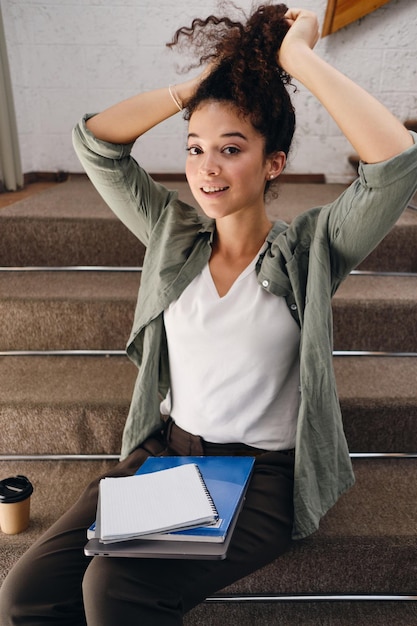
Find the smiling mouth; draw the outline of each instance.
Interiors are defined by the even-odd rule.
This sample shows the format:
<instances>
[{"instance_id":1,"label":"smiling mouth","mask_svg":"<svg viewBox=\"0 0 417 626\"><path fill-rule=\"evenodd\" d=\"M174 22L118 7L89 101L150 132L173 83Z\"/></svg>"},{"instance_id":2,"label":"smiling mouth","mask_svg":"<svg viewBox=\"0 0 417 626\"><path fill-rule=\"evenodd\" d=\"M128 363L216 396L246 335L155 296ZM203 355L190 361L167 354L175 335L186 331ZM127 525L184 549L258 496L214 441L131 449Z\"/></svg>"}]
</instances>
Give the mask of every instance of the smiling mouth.
<instances>
[{"instance_id":1,"label":"smiling mouth","mask_svg":"<svg viewBox=\"0 0 417 626\"><path fill-rule=\"evenodd\" d=\"M202 190L205 194L212 194L224 191L228 189L228 187L227 186L223 187L205 186L201 188Z\"/></svg>"}]
</instances>

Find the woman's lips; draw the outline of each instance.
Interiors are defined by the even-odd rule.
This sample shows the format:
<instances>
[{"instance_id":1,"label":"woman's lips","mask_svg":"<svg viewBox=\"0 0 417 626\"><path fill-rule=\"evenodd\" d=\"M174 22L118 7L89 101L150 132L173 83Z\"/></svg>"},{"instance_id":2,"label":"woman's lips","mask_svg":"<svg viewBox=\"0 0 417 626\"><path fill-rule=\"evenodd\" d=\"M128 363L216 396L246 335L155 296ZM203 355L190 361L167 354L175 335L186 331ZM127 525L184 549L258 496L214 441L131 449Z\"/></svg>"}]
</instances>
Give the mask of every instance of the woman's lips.
<instances>
[{"instance_id":1,"label":"woman's lips","mask_svg":"<svg viewBox=\"0 0 417 626\"><path fill-rule=\"evenodd\" d=\"M220 187L222 186L204 186L200 188L203 192L203 193L208 195L215 194L226 191L228 188L228 186Z\"/></svg>"}]
</instances>

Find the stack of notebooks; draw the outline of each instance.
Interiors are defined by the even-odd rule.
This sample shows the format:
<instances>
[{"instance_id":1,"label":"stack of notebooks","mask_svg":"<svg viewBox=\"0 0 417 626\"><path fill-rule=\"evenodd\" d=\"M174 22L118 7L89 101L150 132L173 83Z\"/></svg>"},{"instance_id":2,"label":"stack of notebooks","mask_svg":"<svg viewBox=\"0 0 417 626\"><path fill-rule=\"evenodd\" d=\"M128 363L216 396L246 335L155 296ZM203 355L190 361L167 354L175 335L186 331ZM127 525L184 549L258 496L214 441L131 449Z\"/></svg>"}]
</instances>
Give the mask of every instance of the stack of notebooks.
<instances>
[{"instance_id":1,"label":"stack of notebooks","mask_svg":"<svg viewBox=\"0 0 417 626\"><path fill-rule=\"evenodd\" d=\"M106 478L101 481L96 521L87 533L89 541L85 547L85 553L89 556L113 556L117 557L223 559L226 555L237 519L242 506L254 463L253 457L149 457L133 477Z\"/></svg>"}]
</instances>

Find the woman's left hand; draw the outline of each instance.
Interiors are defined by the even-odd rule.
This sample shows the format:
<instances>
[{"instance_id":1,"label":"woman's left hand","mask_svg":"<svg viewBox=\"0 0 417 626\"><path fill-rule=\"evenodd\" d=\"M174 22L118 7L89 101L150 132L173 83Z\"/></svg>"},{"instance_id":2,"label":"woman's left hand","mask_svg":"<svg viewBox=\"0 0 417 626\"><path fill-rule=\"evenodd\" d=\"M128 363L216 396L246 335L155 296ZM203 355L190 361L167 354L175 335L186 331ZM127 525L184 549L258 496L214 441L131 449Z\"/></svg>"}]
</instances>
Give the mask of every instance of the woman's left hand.
<instances>
[{"instance_id":1,"label":"woman's left hand","mask_svg":"<svg viewBox=\"0 0 417 626\"><path fill-rule=\"evenodd\" d=\"M289 9L284 16L290 26L277 53L277 63L291 76L302 83L321 103L332 117L363 162L374 163L386 160L402 152L413 144L413 139L402 123L391 114L380 102L318 55L314 53L313 49L319 38L319 29L317 17L314 13L303 9Z\"/></svg>"},{"instance_id":2,"label":"woman's left hand","mask_svg":"<svg viewBox=\"0 0 417 626\"><path fill-rule=\"evenodd\" d=\"M319 26L318 20L316 14L310 11L303 9L292 8L287 11L285 18L290 27L282 42L277 54L277 60L279 65L290 74L296 74L294 66L296 62L296 55L294 54L300 46L313 49L320 37Z\"/></svg>"}]
</instances>

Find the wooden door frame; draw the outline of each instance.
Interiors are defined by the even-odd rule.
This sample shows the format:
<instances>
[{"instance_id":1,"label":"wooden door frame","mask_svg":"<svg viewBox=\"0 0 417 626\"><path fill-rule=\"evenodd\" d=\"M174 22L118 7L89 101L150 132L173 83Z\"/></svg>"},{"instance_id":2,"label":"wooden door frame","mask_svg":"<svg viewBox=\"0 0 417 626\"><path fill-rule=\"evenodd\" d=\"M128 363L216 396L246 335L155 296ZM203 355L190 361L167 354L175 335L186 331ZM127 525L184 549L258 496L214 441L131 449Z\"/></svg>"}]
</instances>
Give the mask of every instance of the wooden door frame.
<instances>
[{"instance_id":1,"label":"wooden door frame","mask_svg":"<svg viewBox=\"0 0 417 626\"><path fill-rule=\"evenodd\" d=\"M322 31L322 38L337 31L351 23L361 18L389 2L389 0L328 0Z\"/></svg>"}]
</instances>

